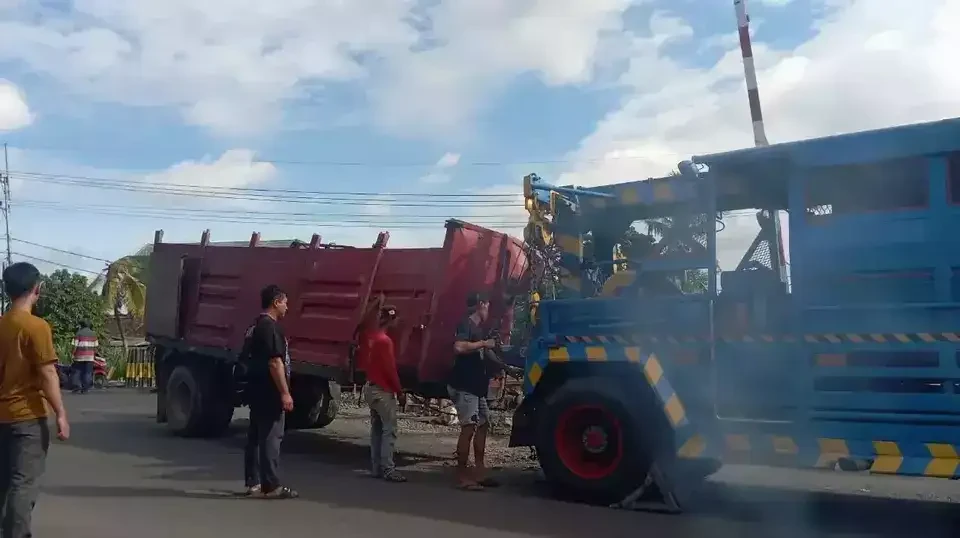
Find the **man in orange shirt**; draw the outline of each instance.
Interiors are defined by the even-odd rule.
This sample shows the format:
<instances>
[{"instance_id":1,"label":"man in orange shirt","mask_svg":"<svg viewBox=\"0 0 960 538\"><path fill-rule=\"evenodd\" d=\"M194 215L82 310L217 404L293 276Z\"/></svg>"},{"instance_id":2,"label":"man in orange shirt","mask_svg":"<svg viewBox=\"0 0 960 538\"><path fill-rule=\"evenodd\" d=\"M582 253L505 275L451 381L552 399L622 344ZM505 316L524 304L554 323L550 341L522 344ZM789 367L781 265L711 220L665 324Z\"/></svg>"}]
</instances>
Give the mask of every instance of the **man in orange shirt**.
<instances>
[{"instance_id":1,"label":"man in orange shirt","mask_svg":"<svg viewBox=\"0 0 960 538\"><path fill-rule=\"evenodd\" d=\"M2 277L5 291L12 303L9 309L0 319L0 501L2 505L2 522L0 526L0 537L23 538L31 536L31 515L39 490L39 480L43 474L50 437L47 402L55 413L59 439L67 440L70 430L61 395L51 328L44 320L31 314L40 294L41 280L39 271L32 264L21 262L13 264L4 270Z\"/></svg>"},{"instance_id":2,"label":"man in orange shirt","mask_svg":"<svg viewBox=\"0 0 960 538\"><path fill-rule=\"evenodd\" d=\"M377 328L365 333L361 363L365 367L367 382L363 388L363 396L371 411L371 459L373 476L392 482L405 482L406 478L395 470L394 454L397 432L398 399L403 397L403 389L398 375L393 341L386 331L396 323L397 315L396 309L391 306L382 306L379 311Z\"/></svg>"}]
</instances>

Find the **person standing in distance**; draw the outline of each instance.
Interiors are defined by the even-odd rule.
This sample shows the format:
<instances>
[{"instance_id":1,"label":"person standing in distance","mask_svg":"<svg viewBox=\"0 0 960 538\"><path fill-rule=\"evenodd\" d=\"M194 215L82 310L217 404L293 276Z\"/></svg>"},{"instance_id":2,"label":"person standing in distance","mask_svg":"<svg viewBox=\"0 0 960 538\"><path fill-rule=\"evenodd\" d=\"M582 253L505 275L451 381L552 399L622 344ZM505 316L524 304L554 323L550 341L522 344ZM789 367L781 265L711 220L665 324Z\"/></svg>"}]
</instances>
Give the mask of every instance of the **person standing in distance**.
<instances>
[{"instance_id":1,"label":"person standing in distance","mask_svg":"<svg viewBox=\"0 0 960 538\"><path fill-rule=\"evenodd\" d=\"M252 326L246 330L243 355L248 365L248 402L250 409L250 419L244 458L246 493L251 496L261 494L266 498L285 499L298 497L298 492L280 484L279 473L280 453L285 427L285 413L293 410L293 400L289 389L290 367L287 341L278 322L287 312L287 296L277 285L269 285L262 289L260 295L263 311Z\"/></svg>"},{"instance_id":2,"label":"person standing in distance","mask_svg":"<svg viewBox=\"0 0 960 538\"><path fill-rule=\"evenodd\" d=\"M457 328L454 346L455 359L448 390L457 412L461 428L457 446L458 482L460 488L474 491L497 486L497 482L486 476L485 458L485 445L489 424L489 410L486 398L491 378L489 364L498 365L502 364L495 356L493 350L496 346L495 340L486 338L482 326L488 317L490 304L488 298L480 293L473 293L468 298L467 304L470 314ZM474 452L475 471L471 475L469 467L469 457L471 445Z\"/></svg>"},{"instance_id":3,"label":"person standing in distance","mask_svg":"<svg viewBox=\"0 0 960 538\"><path fill-rule=\"evenodd\" d=\"M12 538L30 538L32 513L39 491L39 481L44 472L50 437L47 402L55 413L59 440L68 440L70 428L62 398L56 364L58 359L54 348L51 328L46 321L33 315L32 311L40 295L41 279L38 269L30 263L20 262L8 266L2 273L4 288L12 303L9 309L0 319L0 467L0 501L2 505L2 521L0 525L0 536Z\"/></svg>"},{"instance_id":4,"label":"person standing in distance","mask_svg":"<svg viewBox=\"0 0 960 538\"><path fill-rule=\"evenodd\" d=\"M397 435L397 418L399 403L403 397L403 391L397 370L394 343L386 331L396 323L397 315L396 307L384 306L379 309L377 329L366 332L364 349L367 356L363 358L367 380L362 392L364 400L370 408L371 420L371 452L372 476L396 483L406 482L406 478L395 470L394 454Z\"/></svg>"},{"instance_id":5,"label":"person standing in distance","mask_svg":"<svg viewBox=\"0 0 960 538\"><path fill-rule=\"evenodd\" d=\"M71 369L73 378L73 393L87 393L93 383L93 370L98 344L97 334L92 330L90 321L83 321L73 340L73 365Z\"/></svg>"}]
</instances>

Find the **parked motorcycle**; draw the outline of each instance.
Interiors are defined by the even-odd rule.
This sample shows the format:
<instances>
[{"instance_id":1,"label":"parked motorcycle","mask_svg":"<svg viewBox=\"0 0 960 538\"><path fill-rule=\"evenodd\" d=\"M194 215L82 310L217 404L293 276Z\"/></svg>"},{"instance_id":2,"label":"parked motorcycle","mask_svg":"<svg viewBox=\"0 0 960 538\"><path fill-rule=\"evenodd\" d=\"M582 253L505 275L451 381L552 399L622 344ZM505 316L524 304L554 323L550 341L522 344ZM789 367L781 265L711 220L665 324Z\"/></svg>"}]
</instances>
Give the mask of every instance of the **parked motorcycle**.
<instances>
[{"instance_id":1,"label":"parked motorcycle","mask_svg":"<svg viewBox=\"0 0 960 538\"><path fill-rule=\"evenodd\" d=\"M101 389L107 387L108 377L108 373L106 361L103 357L96 356L93 362L93 388ZM69 390L74 389L74 378L72 365L57 364L57 370L61 388Z\"/></svg>"}]
</instances>

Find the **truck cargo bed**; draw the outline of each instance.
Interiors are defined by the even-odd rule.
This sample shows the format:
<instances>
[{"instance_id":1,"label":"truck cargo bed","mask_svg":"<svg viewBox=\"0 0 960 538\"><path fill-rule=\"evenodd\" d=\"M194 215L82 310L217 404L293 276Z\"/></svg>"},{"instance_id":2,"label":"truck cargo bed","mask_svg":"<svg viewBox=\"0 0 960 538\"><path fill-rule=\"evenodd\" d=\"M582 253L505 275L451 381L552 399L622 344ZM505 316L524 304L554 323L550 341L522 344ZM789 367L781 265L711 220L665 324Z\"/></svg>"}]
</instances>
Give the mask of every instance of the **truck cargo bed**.
<instances>
[{"instance_id":1,"label":"truck cargo bed","mask_svg":"<svg viewBox=\"0 0 960 538\"><path fill-rule=\"evenodd\" d=\"M242 344L243 333L260 311L259 290L267 284L278 284L288 293L289 310L282 323L288 338L294 372L322 376L343 383L362 381L362 371L356 371L352 358L357 329L369 301L381 294L398 309L400 320L392 335L397 345L398 367L405 385L411 388L444 382L453 360L452 346L456 323L465 315L467 294L478 290L491 294L491 318L507 336L513 317L507 292L524 277L528 262L521 241L508 235L453 219L447 222L444 244L439 248L388 249L389 234L381 233L373 247L363 248L323 245L317 235L310 244L295 242L288 248L257 247L258 236L251 237L250 246L220 246L210 243L208 233L199 244L170 244L157 240L151 257L146 319L147 336L157 344L180 350L234 360Z\"/></svg>"}]
</instances>

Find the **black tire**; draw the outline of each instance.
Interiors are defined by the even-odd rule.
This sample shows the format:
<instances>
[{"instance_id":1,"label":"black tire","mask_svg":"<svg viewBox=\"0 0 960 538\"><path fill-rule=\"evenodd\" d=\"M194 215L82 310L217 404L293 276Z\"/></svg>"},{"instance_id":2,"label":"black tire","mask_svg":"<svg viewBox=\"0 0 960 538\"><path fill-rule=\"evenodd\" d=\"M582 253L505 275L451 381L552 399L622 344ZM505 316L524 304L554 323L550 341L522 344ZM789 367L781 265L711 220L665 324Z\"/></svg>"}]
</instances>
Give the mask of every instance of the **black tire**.
<instances>
[{"instance_id":1,"label":"black tire","mask_svg":"<svg viewBox=\"0 0 960 538\"><path fill-rule=\"evenodd\" d=\"M313 429L322 428L330 424L335 418L339 409L339 384L321 379L306 379L302 378L293 382L291 389L292 396L294 400L294 410L286 415L286 429L294 430L299 429ZM332 393L336 393L336 398L332 397Z\"/></svg>"},{"instance_id":2,"label":"black tire","mask_svg":"<svg viewBox=\"0 0 960 538\"><path fill-rule=\"evenodd\" d=\"M339 384L329 380L323 396L320 413L313 426L315 428L324 428L333 422L338 414L341 403L341 392Z\"/></svg>"},{"instance_id":3,"label":"black tire","mask_svg":"<svg viewBox=\"0 0 960 538\"><path fill-rule=\"evenodd\" d=\"M628 398L615 379L590 377L567 381L548 397L539 411L536 446L541 466L549 484L559 496L575 501L608 505L620 501L642 484L650 467L650 444L641 437L642 415L634 410L639 403L636 398ZM588 446L589 436L594 436L593 446Z\"/></svg>"},{"instance_id":4,"label":"black tire","mask_svg":"<svg viewBox=\"0 0 960 538\"><path fill-rule=\"evenodd\" d=\"M219 398L215 390L214 384L210 382L209 377L188 366L181 365L174 368L167 381L165 393L165 416L168 427L175 435L186 437L213 437L222 435L229 427L233 413L232 401L226 398Z\"/></svg>"}]
</instances>

